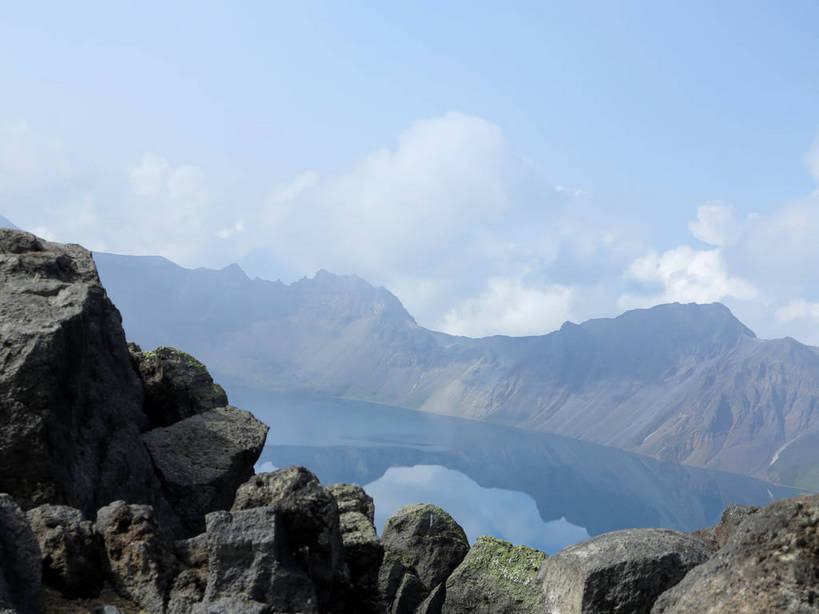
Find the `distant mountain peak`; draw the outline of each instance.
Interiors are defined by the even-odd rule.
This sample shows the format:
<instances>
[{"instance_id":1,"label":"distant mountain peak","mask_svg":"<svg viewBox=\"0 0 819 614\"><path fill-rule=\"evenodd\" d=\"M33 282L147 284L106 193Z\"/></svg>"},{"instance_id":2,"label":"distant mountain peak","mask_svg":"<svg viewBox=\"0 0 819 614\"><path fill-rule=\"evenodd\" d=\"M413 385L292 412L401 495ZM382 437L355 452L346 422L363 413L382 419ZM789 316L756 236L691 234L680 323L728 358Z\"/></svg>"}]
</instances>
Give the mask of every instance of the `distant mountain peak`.
<instances>
[{"instance_id":1,"label":"distant mountain peak","mask_svg":"<svg viewBox=\"0 0 819 614\"><path fill-rule=\"evenodd\" d=\"M9 220L8 219L1 215L0 216L0 228L8 228L16 230L21 230Z\"/></svg>"}]
</instances>

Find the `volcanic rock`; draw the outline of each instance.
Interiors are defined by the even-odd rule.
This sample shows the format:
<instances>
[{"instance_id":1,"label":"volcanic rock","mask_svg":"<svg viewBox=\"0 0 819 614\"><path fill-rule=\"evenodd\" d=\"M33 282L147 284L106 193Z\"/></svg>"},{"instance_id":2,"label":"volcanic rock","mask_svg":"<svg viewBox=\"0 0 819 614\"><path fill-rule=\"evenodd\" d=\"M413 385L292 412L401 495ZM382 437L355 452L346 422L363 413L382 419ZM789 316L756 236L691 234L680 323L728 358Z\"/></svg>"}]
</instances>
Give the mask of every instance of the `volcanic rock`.
<instances>
[{"instance_id":1,"label":"volcanic rock","mask_svg":"<svg viewBox=\"0 0 819 614\"><path fill-rule=\"evenodd\" d=\"M8 494L0 494L0 612L8 611L19 614L40 614L42 608L41 583L41 554L37 540L20 508Z\"/></svg>"}]
</instances>

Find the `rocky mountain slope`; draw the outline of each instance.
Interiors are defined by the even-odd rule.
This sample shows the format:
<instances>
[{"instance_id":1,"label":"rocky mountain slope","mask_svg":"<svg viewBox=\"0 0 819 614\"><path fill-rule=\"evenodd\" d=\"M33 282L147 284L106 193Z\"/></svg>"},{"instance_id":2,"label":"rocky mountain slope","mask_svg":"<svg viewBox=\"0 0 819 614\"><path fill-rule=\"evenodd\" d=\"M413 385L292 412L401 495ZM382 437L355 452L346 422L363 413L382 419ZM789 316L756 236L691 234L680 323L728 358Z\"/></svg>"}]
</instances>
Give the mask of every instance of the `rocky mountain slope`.
<instances>
[{"instance_id":1,"label":"rocky mountain slope","mask_svg":"<svg viewBox=\"0 0 819 614\"><path fill-rule=\"evenodd\" d=\"M336 276L324 271L290 285L249 278L235 265L222 270L184 269L162 258L96 254L101 275L120 309L129 335L144 345L167 343L187 348L203 358L218 375L249 385L280 389L296 389L490 421L550 432L642 453L666 460L755 476L809 488L819 486L819 451L812 443L819 435L819 352L792 339L760 340L722 305L672 304L628 312L616 318L565 324L560 330L543 336L513 338L500 336L478 339L451 336L421 328L393 295L354 276Z\"/></svg>"},{"instance_id":2,"label":"rocky mountain slope","mask_svg":"<svg viewBox=\"0 0 819 614\"><path fill-rule=\"evenodd\" d=\"M404 506L389 519L379 539L373 524L373 501L360 487L343 483L325 487L303 466L253 476L252 468L268 430L251 415L228 405L226 396L197 359L169 346L147 352L126 343L117 312L99 282L91 255L79 246L52 244L25 233L0 229L0 468L0 614L33 614L67 612L177 614L387 614L686 612L723 608L739 611L816 612L816 570L819 566L819 494L778 501L764 508L729 508L719 526L690 535L663 529L635 529L604 534L551 556L484 536L470 546L462 528L443 510L427 503Z\"/></svg>"}]
</instances>

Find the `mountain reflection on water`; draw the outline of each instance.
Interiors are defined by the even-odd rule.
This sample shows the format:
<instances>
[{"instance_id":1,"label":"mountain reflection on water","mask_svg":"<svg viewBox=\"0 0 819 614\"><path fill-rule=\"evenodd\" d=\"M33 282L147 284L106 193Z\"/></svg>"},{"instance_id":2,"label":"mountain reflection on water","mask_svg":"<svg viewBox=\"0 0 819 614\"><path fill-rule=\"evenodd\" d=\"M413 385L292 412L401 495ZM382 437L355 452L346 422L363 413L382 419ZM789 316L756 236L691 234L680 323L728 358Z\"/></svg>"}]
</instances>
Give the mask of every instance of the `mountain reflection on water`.
<instances>
[{"instance_id":1,"label":"mountain reflection on water","mask_svg":"<svg viewBox=\"0 0 819 614\"><path fill-rule=\"evenodd\" d=\"M463 526L471 542L485 533L552 553L591 535L624 528L663 527L689 531L716 523L727 504L765 505L773 499L791 496L801 491L742 476L670 464L616 449L552 435L363 402L283 394L226 385L232 403L249 410L272 428L257 466L261 471L296 464L310 468L324 484L343 482L361 484L375 500L377 526L380 531L386 518L403 504L429 501L447 510Z\"/></svg>"}]
</instances>

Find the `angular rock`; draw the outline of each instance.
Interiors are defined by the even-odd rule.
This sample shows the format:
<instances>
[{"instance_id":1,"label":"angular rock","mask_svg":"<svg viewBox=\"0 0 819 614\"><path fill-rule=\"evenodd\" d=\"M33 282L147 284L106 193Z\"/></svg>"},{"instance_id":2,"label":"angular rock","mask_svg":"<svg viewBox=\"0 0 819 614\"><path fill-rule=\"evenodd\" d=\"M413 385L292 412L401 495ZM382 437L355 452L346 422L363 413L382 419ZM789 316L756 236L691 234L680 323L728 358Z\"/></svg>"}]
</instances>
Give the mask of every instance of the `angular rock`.
<instances>
[{"instance_id":1,"label":"angular rock","mask_svg":"<svg viewBox=\"0 0 819 614\"><path fill-rule=\"evenodd\" d=\"M563 614L604 614L613 612L648 613L659 595L682 579L688 570L706 561L713 552L712 548L697 538L680 532L662 529L629 529L604 534L567 548L545 560L539 573L544 594L545 612L559 611Z\"/></svg>"},{"instance_id":2,"label":"angular rock","mask_svg":"<svg viewBox=\"0 0 819 614\"><path fill-rule=\"evenodd\" d=\"M390 614L413 614L423 601L429 592L428 590L415 573L408 572L404 574L396 592L390 610Z\"/></svg>"},{"instance_id":3,"label":"angular rock","mask_svg":"<svg viewBox=\"0 0 819 614\"><path fill-rule=\"evenodd\" d=\"M173 347L159 347L152 351L143 351L135 344L129 342L128 347L133 362L142 382L144 397L143 407L152 428L168 426L191 416L228 405L227 395L220 385L214 383L206 367L192 356Z\"/></svg>"},{"instance_id":4,"label":"angular rock","mask_svg":"<svg viewBox=\"0 0 819 614\"><path fill-rule=\"evenodd\" d=\"M106 554L109 579L117 592L135 601L149 612L160 614L164 611L170 587L179 565L174 555L171 543L159 527L151 506L128 504L122 501L117 501L98 510L95 529L102 535Z\"/></svg>"},{"instance_id":5,"label":"angular rock","mask_svg":"<svg viewBox=\"0 0 819 614\"><path fill-rule=\"evenodd\" d=\"M382 543L386 552L396 554L407 567L412 568L428 591L440 583L444 582L465 557L469 549L469 543L463 530L446 511L431 504L413 504L402 507L387 520L382 536Z\"/></svg>"},{"instance_id":6,"label":"angular rock","mask_svg":"<svg viewBox=\"0 0 819 614\"><path fill-rule=\"evenodd\" d=\"M360 486L339 483L326 487L335 500L339 511L339 518L344 560L349 570L352 584L352 591L347 601L358 604L358 612L380 612L384 609L378 588L378 576L383 556L383 548L377 534L374 523L374 507L373 500Z\"/></svg>"},{"instance_id":7,"label":"angular rock","mask_svg":"<svg viewBox=\"0 0 819 614\"><path fill-rule=\"evenodd\" d=\"M273 472L256 475L238 488L232 509L237 511L263 507L269 507L275 509L287 535L288 546L294 560L298 561L315 585L319 608L331 607L338 608L338 603L349 590L349 575L344 562L338 508L335 499L319 482L313 473L303 467L293 466Z\"/></svg>"},{"instance_id":8,"label":"angular rock","mask_svg":"<svg viewBox=\"0 0 819 614\"><path fill-rule=\"evenodd\" d=\"M448 513L436 506L429 504L412 504L401 508L388 519L382 534L382 542L384 549L384 558L379 574L379 588L384 601L392 611L403 604L413 602L413 608L417 607L437 585L444 583L452 572L462 561L469 549L468 540L463 530ZM422 588L416 601L416 578Z\"/></svg>"},{"instance_id":9,"label":"angular rock","mask_svg":"<svg viewBox=\"0 0 819 614\"><path fill-rule=\"evenodd\" d=\"M435 587L421 604L416 609L415 614L441 614L446 595L446 589L443 583Z\"/></svg>"},{"instance_id":10,"label":"angular rock","mask_svg":"<svg viewBox=\"0 0 819 614\"><path fill-rule=\"evenodd\" d=\"M169 500L181 520L183 535L195 535L204 531L206 513L229 508L237 488L253 474L253 467L264 445L268 427L253 417L250 413L228 406L197 414L166 427L156 428L143 434L142 439L149 452Z\"/></svg>"},{"instance_id":11,"label":"angular rock","mask_svg":"<svg viewBox=\"0 0 819 614\"><path fill-rule=\"evenodd\" d=\"M93 523L84 519L81 510L67 506L53 505L43 505L26 512L27 520L38 540L42 556L43 578L44 583L55 588L67 597L89 597L98 595L103 583L103 544L100 535L95 532Z\"/></svg>"},{"instance_id":12,"label":"angular rock","mask_svg":"<svg viewBox=\"0 0 819 614\"><path fill-rule=\"evenodd\" d=\"M189 614L194 606L203 601L207 585L208 573L208 553L207 534L203 533L192 538L181 540L177 540L174 544L174 552L178 560L185 567L174 580L169 596L166 614Z\"/></svg>"},{"instance_id":13,"label":"angular rock","mask_svg":"<svg viewBox=\"0 0 819 614\"><path fill-rule=\"evenodd\" d=\"M142 410L142 388L129 357L120 316L100 284L91 254L80 246L51 243L24 232L0 228L0 428L0 467L15 467L14 471L0 471L0 492L9 492L25 510L44 503L65 504L79 509L90 518L100 506L119 498L154 504L169 524L174 515L163 499L147 452L138 437L149 422Z\"/></svg>"},{"instance_id":14,"label":"angular rock","mask_svg":"<svg viewBox=\"0 0 819 614\"><path fill-rule=\"evenodd\" d=\"M819 495L803 495L798 497L774 502L745 519L725 545L713 558L690 571L681 582L660 596L651 613L664 614L691 612L774 612L805 613L819 611Z\"/></svg>"},{"instance_id":15,"label":"angular rock","mask_svg":"<svg viewBox=\"0 0 819 614\"><path fill-rule=\"evenodd\" d=\"M212 513L207 515L208 579L204 601L194 609L196 613L243 612L311 613L320 611L313 583L291 556L286 533L277 510L270 507L259 507L248 510Z\"/></svg>"},{"instance_id":16,"label":"angular rock","mask_svg":"<svg viewBox=\"0 0 819 614\"><path fill-rule=\"evenodd\" d=\"M734 533L739 525L743 521L749 516L757 512L760 508L753 506L744 506L735 504L731 504L723 512L720 523L714 527L710 527L692 532L693 535L705 541L714 547L719 548L723 547Z\"/></svg>"},{"instance_id":17,"label":"angular rock","mask_svg":"<svg viewBox=\"0 0 819 614\"><path fill-rule=\"evenodd\" d=\"M525 546L514 546L508 542L487 536L482 536L477 540L461 563L446 581L445 601L442 610L443 614L461 614L465 613L486 614L520 614L537 611L542 604L543 596L538 577L538 572L544 560L548 558L545 553Z\"/></svg>"},{"instance_id":18,"label":"angular rock","mask_svg":"<svg viewBox=\"0 0 819 614\"><path fill-rule=\"evenodd\" d=\"M0 494L0 612L7 610L19 614L38 614L42 611L41 556L37 540L20 508L8 494Z\"/></svg>"}]
</instances>

